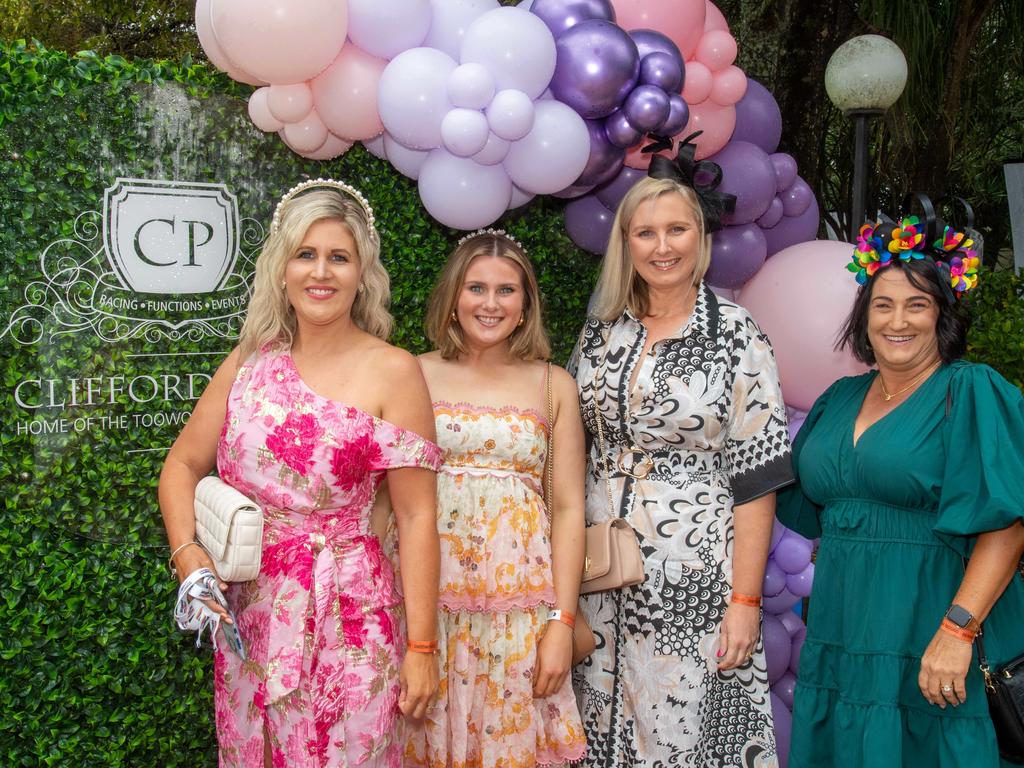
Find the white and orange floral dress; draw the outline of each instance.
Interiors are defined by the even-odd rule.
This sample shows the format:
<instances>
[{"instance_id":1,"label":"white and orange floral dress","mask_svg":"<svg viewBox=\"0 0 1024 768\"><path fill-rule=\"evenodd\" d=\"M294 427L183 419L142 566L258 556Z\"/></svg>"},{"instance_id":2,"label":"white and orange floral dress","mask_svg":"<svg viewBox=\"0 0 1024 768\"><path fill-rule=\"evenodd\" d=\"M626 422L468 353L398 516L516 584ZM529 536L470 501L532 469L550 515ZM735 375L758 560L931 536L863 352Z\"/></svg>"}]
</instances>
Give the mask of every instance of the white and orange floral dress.
<instances>
[{"instance_id":1,"label":"white and orange floral dress","mask_svg":"<svg viewBox=\"0 0 1024 768\"><path fill-rule=\"evenodd\" d=\"M231 390L217 458L220 477L261 505L265 517L261 569L255 581L232 584L227 595L248 653L245 662L221 641L215 655L215 700L220 766L263 768L266 732L274 766L294 768L342 766L400 767L403 740L399 731L398 672L404 644L400 598L391 566L369 524L373 499L387 469L414 466L436 470L440 457L437 445L356 408L319 396L303 383L286 348L266 347L241 366Z\"/></svg>"},{"instance_id":2,"label":"white and orange floral dress","mask_svg":"<svg viewBox=\"0 0 1024 768\"><path fill-rule=\"evenodd\" d=\"M405 765L438 768L526 768L539 765L559 765L582 758L587 744L569 679L552 697L533 699L532 680L540 637L555 599L551 562L550 527L541 491L547 446L547 422L533 410L479 408L471 405L434 402L436 429L444 460L438 475L438 526L441 543L440 627L441 696L422 726L407 728Z\"/></svg>"}]
</instances>

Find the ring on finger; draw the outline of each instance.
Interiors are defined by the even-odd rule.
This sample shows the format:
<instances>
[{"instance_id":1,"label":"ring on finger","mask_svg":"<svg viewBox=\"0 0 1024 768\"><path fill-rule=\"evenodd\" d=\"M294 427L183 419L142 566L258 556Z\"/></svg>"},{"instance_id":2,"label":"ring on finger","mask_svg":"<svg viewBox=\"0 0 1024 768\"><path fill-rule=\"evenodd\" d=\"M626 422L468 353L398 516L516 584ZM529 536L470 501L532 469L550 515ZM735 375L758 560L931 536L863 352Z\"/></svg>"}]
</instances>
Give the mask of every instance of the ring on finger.
<instances>
[{"instance_id":1,"label":"ring on finger","mask_svg":"<svg viewBox=\"0 0 1024 768\"><path fill-rule=\"evenodd\" d=\"M954 689L952 685L944 685L942 686L941 687L941 691L945 694L952 693Z\"/></svg>"}]
</instances>

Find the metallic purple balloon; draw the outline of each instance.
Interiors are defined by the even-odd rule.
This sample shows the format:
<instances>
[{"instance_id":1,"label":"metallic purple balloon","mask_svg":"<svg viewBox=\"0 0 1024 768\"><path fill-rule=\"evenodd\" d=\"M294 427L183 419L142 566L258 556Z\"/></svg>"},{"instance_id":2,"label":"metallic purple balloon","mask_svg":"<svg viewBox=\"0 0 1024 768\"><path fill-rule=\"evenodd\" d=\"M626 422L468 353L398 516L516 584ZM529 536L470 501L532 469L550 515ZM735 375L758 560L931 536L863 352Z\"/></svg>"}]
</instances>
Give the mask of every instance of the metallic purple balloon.
<instances>
[{"instance_id":1,"label":"metallic purple balloon","mask_svg":"<svg viewBox=\"0 0 1024 768\"><path fill-rule=\"evenodd\" d=\"M597 188L594 193L604 206L614 211L631 187L639 180L647 175L645 170L635 169L628 166L623 166L616 176L609 182Z\"/></svg>"},{"instance_id":2,"label":"metallic purple balloon","mask_svg":"<svg viewBox=\"0 0 1024 768\"><path fill-rule=\"evenodd\" d=\"M548 27L556 39L564 32L579 23L587 20L598 19L615 22L615 12L610 0L535 0L530 7L530 11L539 17Z\"/></svg>"},{"instance_id":3,"label":"metallic purple balloon","mask_svg":"<svg viewBox=\"0 0 1024 768\"><path fill-rule=\"evenodd\" d=\"M635 44L626 32L611 22L598 18L578 23L560 35L556 41L557 56L555 70L550 87L555 98L568 105L586 119L595 119L611 114L634 88L639 74L639 58Z\"/></svg>"},{"instance_id":4,"label":"metallic purple balloon","mask_svg":"<svg viewBox=\"0 0 1024 768\"><path fill-rule=\"evenodd\" d=\"M680 94L669 94L669 100L670 109L669 115L658 131L661 135L672 136L681 132L689 121L690 114L689 107Z\"/></svg>"},{"instance_id":5,"label":"metallic purple balloon","mask_svg":"<svg viewBox=\"0 0 1024 768\"><path fill-rule=\"evenodd\" d=\"M607 246L613 223L614 213L603 205L594 195L588 195L571 202L565 207L565 227L571 239L581 248L595 254L602 254Z\"/></svg>"},{"instance_id":6,"label":"metallic purple balloon","mask_svg":"<svg viewBox=\"0 0 1024 768\"><path fill-rule=\"evenodd\" d=\"M670 54L679 64L682 69L684 60L678 47L672 40L662 33L651 29L637 29L629 32L629 35L637 45L639 55L641 59L654 52L661 52Z\"/></svg>"},{"instance_id":7,"label":"metallic purple balloon","mask_svg":"<svg viewBox=\"0 0 1024 768\"><path fill-rule=\"evenodd\" d=\"M642 84L657 86L669 94L680 94L683 82L683 68L676 58L667 53L661 52L653 52L641 58L639 81Z\"/></svg>"},{"instance_id":8,"label":"metallic purple balloon","mask_svg":"<svg viewBox=\"0 0 1024 768\"><path fill-rule=\"evenodd\" d=\"M604 120L605 131L609 141L617 147L626 148L633 146L641 140L643 133L631 124L622 110L618 109Z\"/></svg>"},{"instance_id":9,"label":"metallic purple balloon","mask_svg":"<svg viewBox=\"0 0 1024 768\"><path fill-rule=\"evenodd\" d=\"M669 98L665 91L657 86L651 85L639 85L631 91L621 109L631 124L645 133L659 128L669 116Z\"/></svg>"},{"instance_id":10,"label":"metallic purple balloon","mask_svg":"<svg viewBox=\"0 0 1024 768\"><path fill-rule=\"evenodd\" d=\"M594 186L609 180L615 176L624 163L625 155L625 149L619 147L610 142L606 134L603 121L597 120L586 121L590 139L590 155L586 166L574 183L573 187L588 186Z\"/></svg>"}]
</instances>

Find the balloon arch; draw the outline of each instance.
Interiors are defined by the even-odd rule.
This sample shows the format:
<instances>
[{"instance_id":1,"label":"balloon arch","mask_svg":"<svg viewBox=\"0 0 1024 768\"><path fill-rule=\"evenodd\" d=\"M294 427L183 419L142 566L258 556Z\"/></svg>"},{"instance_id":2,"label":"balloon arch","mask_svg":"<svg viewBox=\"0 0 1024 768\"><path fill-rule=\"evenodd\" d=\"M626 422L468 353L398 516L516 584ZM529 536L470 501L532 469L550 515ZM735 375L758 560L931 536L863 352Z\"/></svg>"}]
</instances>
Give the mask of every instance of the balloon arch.
<instances>
[{"instance_id":1,"label":"balloon arch","mask_svg":"<svg viewBox=\"0 0 1024 768\"><path fill-rule=\"evenodd\" d=\"M303 157L325 161L342 155L357 141L416 183L424 207L438 222L459 230L485 227L540 194L568 198L564 222L570 238L585 251L603 253L618 203L650 162L639 150L648 132L681 138L698 131L696 159L710 158L723 169L721 190L736 195L737 207L714 236L708 284L747 307L774 342L792 430L797 428L816 397L837 377L863 370L848 354L835 352L831 345L857 285L841 269L849 259L850 244L814 240L819 226L819 205L790 155L778 151L783 119L773 95L734 64L738 47L720 10L709 0L525 0L516 6L481 0L197 0L196 23L199 39L211 62L238 81L257 86L247 104L252 122L262 131L277 132L286 146ZM785 766L794 683L805 627L793 609L810 591L813 578L812 543L776 523L764 583L764 640L780 756Z\"/></svg>"}]
</instances>

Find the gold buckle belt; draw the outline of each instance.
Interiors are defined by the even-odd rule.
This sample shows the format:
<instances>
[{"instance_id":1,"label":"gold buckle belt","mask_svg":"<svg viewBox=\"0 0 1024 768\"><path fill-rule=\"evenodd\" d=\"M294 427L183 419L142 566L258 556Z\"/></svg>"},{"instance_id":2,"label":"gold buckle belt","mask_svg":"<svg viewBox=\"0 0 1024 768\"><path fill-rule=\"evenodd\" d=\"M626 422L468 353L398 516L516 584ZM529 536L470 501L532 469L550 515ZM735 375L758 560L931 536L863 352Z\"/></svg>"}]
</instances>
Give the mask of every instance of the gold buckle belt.
<instances>
[{"instance_id":1,"label":"gold buckle belt","mask_svg":"<svg viewBox=\"0 0 1024 768\"><path fill-rule=\"evenodd\" d=\"M643 449L636 446L631 446L620 451L616 464L620 472L635 479L644 479L654 467L654 459Z\"/></svg>"}]
</instances>

